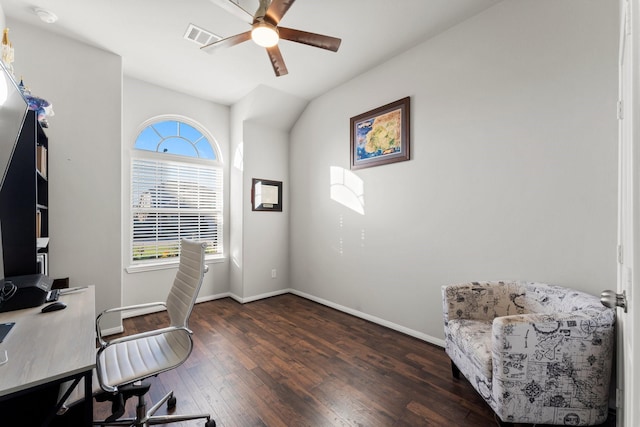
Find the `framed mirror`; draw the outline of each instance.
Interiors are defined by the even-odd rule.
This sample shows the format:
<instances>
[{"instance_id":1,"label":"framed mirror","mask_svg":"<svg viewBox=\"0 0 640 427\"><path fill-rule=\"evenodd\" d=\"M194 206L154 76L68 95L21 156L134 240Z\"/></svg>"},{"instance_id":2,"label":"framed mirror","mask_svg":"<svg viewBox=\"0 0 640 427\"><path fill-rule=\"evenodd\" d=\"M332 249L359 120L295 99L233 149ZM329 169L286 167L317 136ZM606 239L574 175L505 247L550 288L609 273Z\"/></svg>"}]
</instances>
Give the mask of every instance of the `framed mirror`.
<instances>
[{"instance_id":1,"label":"framed mirror","mask_svg":"<svg viewBox=\"0 0 640 427\"><path fill-rule=\"evenodd\" d=\"M277 181L253 178L252 181L251 195L252 211L282 211L282 181Z\"/></svg>"}]
</instances>

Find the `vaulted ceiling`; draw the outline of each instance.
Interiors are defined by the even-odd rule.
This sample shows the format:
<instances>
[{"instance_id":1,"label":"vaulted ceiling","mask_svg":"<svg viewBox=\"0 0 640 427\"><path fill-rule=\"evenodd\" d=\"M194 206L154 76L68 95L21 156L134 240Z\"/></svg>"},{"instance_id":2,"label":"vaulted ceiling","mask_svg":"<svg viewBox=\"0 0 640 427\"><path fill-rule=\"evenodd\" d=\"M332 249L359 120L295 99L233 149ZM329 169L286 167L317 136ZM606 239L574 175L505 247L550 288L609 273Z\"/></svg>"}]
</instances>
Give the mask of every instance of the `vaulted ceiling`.
<instances>
[{"instance_id":1,"label":"vaulted ceiling","mask_svg":"<svg viewBox=\"0 0 640 427\"><path fill-rule=\"evenodd\" d=\"M250 41L210 54L201 51L198 44L184 38L190 23L225 38L250 29L245 22L209 0L0 0L8 22L14 19L52 31L122 56L125 75L227 105L233 104L259 86L266 86L306 100L312 99L423 41L496 4L499 0L297 0L279 23L284 26L341 38L342 43L337 53L283 40L278 44L290 74L276 78L265 50ZM33 10L37 7L44 8L58 16L57 22L50 24L42 22ZM253 12L258 8L258 0L232 0L248 11ZM20 35L10 32L18 59L20 54Z\"/></svg>"}]
</instances>

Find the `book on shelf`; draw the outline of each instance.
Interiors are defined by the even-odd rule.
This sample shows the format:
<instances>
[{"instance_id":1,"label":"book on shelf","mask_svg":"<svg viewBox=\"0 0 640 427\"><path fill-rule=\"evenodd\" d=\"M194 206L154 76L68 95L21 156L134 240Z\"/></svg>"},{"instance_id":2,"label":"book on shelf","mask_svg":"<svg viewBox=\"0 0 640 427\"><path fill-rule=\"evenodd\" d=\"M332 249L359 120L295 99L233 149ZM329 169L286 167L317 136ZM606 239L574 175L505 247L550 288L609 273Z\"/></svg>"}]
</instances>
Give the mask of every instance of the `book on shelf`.
<instances>
[{"instance_id":1,"label":"book on shelf","mask_svg":"<svg viewBox=\"0 0 640 427\"><path fill-rule=\"evenodd\" d=\"M41 216L41 210L37 210L36 213L36 238L40 238L41 236L42 214Z\"/></svg>"},{"instance_id":2,"label":"book on shelf","mask_svg":"<svg viewBox=\"0 0 640 427\"><path fill-rule=\"evenodd\" d=\"M47 147L40 145L38 145L36 151L37 157L36 162L37 160L36 166L41 175L46 178L47 176Z\"/></svg>"}]
</instances>

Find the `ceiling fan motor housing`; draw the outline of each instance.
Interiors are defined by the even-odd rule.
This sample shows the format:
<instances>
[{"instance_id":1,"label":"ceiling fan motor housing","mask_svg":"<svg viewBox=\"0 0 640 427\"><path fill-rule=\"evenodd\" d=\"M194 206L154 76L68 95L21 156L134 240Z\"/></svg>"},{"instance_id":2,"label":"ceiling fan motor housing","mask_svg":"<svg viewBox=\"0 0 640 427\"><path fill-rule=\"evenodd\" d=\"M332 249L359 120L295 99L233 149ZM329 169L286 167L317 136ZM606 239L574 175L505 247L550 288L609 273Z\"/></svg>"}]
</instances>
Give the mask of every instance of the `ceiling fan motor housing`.
<instances>
[{"instance_id":1,"label":"ceiling fan motor housing","mask_svg":"<svg viewBox=\"0 0 640 427\"><path fill-rule=\"evenodd\" d=\"M261 0L257 11L252 15L236 3L225 0L211 0L216 4L238 17L252 26L251 30L203 46L200 48L210 53L219 48L230 47L251 39L260 46L265 47L276 76L286 75L288 71L278 45L279 38L331 51L336 52L341 44L341 39L329 36L279 26L280 21L296 0Z\"/></svg>"}]
</instances>

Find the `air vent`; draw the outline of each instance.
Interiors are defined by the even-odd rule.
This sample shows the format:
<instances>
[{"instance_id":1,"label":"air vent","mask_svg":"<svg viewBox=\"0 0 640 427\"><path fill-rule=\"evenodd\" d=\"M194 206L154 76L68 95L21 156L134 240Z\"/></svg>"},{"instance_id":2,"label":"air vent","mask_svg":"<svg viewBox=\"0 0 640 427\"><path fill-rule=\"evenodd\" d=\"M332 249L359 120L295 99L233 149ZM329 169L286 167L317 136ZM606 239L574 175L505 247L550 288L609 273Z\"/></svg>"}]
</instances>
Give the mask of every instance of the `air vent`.
<instances>
[{"instance_id":1,"label":"air vent","mask_svg":"<svg viewBox=\"0 0 640 427\"><path fill-rule=\"evenodd\" d=\"M197 44L203 46L212 43L223 38L215 34L197 26L190 23L184 35L184 38Z\"/></svg>"}]
</instances>

